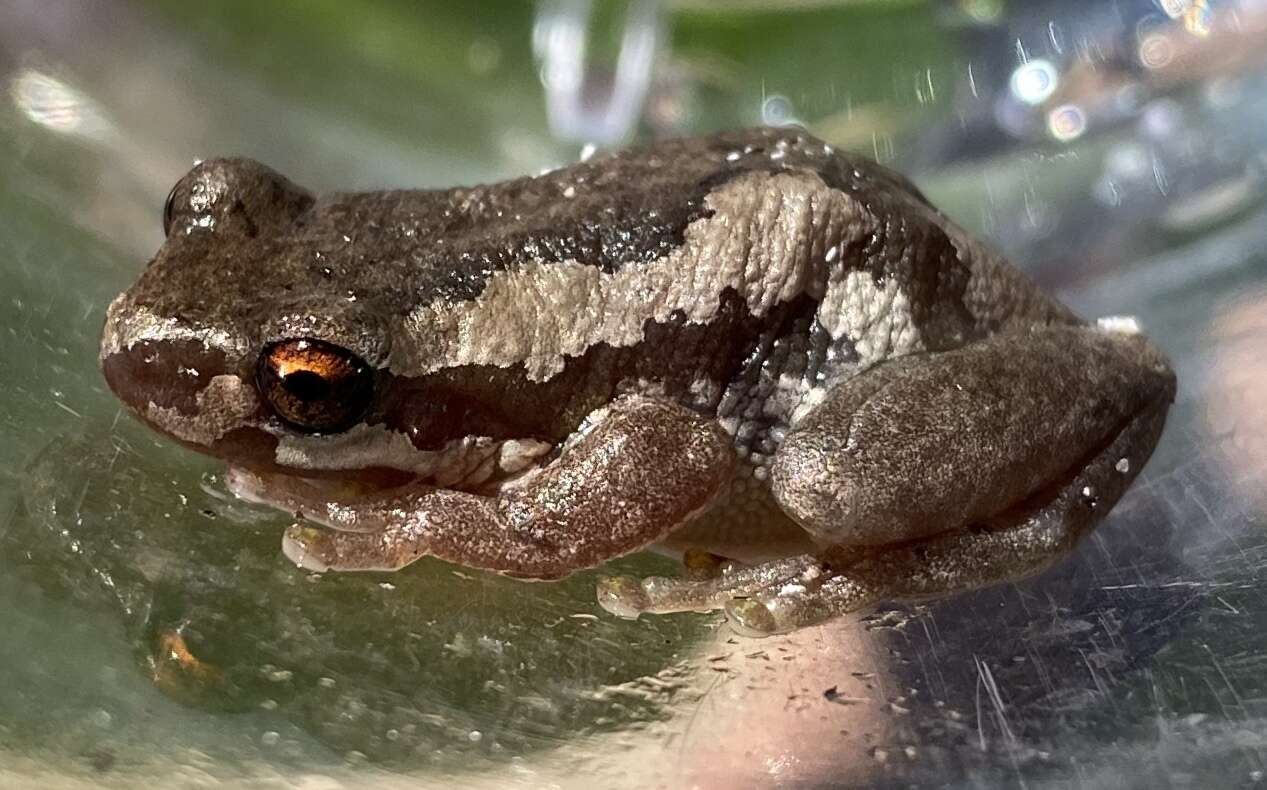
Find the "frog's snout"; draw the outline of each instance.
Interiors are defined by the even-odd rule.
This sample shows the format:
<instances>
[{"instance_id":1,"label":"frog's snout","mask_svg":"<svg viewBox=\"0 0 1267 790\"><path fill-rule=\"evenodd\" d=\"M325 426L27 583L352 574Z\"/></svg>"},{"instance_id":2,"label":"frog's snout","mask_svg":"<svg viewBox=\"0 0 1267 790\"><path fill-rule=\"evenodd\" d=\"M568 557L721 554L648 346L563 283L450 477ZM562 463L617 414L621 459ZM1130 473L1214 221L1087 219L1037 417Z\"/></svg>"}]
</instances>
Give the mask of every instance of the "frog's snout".
<instances>
[{"instance_id":1,"label":"frog's snout","mask_svg":"<svg viewBox=\"0 0 1267 790\"><path fill-rule=\"evenodd\" d=\"M217 377L226 374L223 355L191 341L158 341L146 340L102 356L102 371L108 386L130 408L143 414L156 409L171 410L191 416L201 411L200 403L209 384Z\"/></svg>"},{"instance_id":2,"label":"frog's snout","mask_svg":"<svg viewBox=\"0 0 1267 790\"><path fill-rule=\"evenodd\" d=\"M176 318L165 318L129 302L125 295L111 304L103 330L100 357L102 372L109 389L132 411L149 425L182 441L208 449L228 433L254 422L260 408L249 373L245 373L237 344L226 335L185 323Z\"/></svg>"}]
</instances>

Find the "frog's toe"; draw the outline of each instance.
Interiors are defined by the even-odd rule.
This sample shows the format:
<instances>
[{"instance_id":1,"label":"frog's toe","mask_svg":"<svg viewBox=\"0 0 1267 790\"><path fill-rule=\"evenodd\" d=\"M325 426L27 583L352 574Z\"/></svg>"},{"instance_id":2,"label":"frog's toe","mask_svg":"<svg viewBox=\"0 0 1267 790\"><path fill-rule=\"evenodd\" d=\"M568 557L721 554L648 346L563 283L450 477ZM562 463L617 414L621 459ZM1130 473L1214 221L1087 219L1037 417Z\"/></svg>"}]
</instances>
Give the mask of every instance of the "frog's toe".
<instances>
[{"instance_id":1,"label":"frog's toe","mask_svg":"<svg viewBox=\"0 0 1267 790\"><path fill-rule=\"evenodd\" d=\"M328 556L328 546L324 543L321 529L296 523L288 528L283 536L282 549L284 555L296 565L306 570L322 574L332 568Z\"/></svg>"},{"instance_id":2,"label":"frog's toe","mask_svg":"<svg viewBox=\"0 0 1267 790\"><path fill-rule=\"evenodd\" d=\"M765 603L749 598L736 598L727 603L724 608L725 613L732 630L744 636L759 637L771 635L781 630L777 619Z\"/></svg>"},{"instance_id":3,"label":"frog's toe","mask_svg":"<svg viewBox=\"0 0 1267 790\"><path fill-rule=\"evenodd\" d=\"M643 613L661 614L692 611L711 611L723 608L733 599L754 595L769 589L775 590L807 574L815 575L821 567L820 561L810 555L802 555L748 567L738 567L728 564L721 565L717 574L699 578L688 568L686 578L650 577L639 579L625 576L604 578L598 586L598 601L608 612L623 617L635 617Z\"/></svg>"},{"instance_id":4,"label":"frog's toe","mask_svg":"<svg viewBox=\"0 0 1267 790\"><path fill-rule=\"evenodd\" d=\"M725 591L719 589L720 580L698 580L690 578L654 577L639 578L627 576L601 578L596 591L599 604L608 612L619 617L633 619L644 613L665 614L692 611L712 611L720 608L729 596Z\"/></svg>"},{"instance_id":5,"label":"frog's toe","mask_svg":"<svg viewBox=\"0 0 1267 790\"><path fill-rule=\"evenodd\" d=\"M725 610L732 629L745 636L763 636L791 631L804 627L819 624L843 614L861 609L875 602L881 595L881 591L870 587L845 574L838 574L821 568L776 586L772 586L749 597L735 599L727 603Z\"/></svg>"},{"instance_id":6,"label":"frog's toe","mask_svg":"<svg viewBox=\"0 0 1267 790\"><path fill-rule=\"evenodd\" d=\"M620 617L635 618L644 613L668 613L724 609L733 631L745 636L766 636L820 623L847 612L855 611L874 603L884 591L841 568L813 555L802 555L753 566L727 570L716 577L707 579L654 577L639 579L627 576L605 578L598 585L598 601L605 610Z\"/></svg>"},{"instance_id":7,"label":"frog's toe","mask_svg":"<svg viewBox=\"0 0 1267 790\"><path fill-rule=\"evenodd\" d=\"M629 576L616 576L601 578L597 586L596 594L599 605L610 614L627 619L635 619L650 608L650 601L643 588L639 579Z\"/></svg>"}]
</instances>

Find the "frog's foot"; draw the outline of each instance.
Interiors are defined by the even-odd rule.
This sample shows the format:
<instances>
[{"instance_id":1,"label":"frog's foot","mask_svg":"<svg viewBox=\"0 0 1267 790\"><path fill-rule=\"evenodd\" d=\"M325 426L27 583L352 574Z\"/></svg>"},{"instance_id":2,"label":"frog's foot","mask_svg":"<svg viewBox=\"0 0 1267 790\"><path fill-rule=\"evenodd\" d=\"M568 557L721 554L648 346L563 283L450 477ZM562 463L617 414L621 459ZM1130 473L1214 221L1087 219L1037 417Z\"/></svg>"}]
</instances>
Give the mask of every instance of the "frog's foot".
<instances>
[{"instance_id":1,"label":"frog's foot","mask_svg":"<svg viewBox=\"0 0 1267 790\"><path fill-rule=\"evenodd\" d=\"M619 617L634 618L644 613L660 614L725 609L734 628L741 633L757 636L784 631L823 621L843 612L857 610L877 600L882 591L839 572L842 556L833 559L807 554L746 567L731 568L713 578L685 578L649 577L641 579L628 576L606 577L599 582L597 594L600 606Z\"/></svg>"}]
</instances>

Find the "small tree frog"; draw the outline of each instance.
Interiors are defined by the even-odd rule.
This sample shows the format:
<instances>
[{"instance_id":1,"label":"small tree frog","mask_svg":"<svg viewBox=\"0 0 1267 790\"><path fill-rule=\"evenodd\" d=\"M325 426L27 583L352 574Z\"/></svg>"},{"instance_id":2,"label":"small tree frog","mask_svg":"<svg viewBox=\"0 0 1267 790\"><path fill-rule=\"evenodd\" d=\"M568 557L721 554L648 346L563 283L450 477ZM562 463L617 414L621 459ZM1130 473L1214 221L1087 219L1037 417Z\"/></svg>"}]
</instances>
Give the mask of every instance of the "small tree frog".
<instances>
[{"instance_id":1,"label":"small tree frog","mask_svg":"<svg viewBox=\"0 0 1267 790\"><path fill-rule=\"evenodd\" d=\"M724 608L742 632L789 630L891 597L926 597L1030 575L1053 563L1104 517L1145 463L1159 438L1176 383L1166 359L1127 319L1085 323L941 214L902 176L792 129L759 129L670 141L600 157L538 176L479 187L313 195L258 162L233 158L203 160L175 185L163 214L167 239L133 286L109 305L100 360L110 388L143 422L193 448L227 460L234 493L300 516L282 541L286 556L313 571L396 570L424 556L526 579L551 580L649 546L680 553L688 569L682 578L605 577L598 588L601 605L619 615Z\"/></svg>"}]
</instances>

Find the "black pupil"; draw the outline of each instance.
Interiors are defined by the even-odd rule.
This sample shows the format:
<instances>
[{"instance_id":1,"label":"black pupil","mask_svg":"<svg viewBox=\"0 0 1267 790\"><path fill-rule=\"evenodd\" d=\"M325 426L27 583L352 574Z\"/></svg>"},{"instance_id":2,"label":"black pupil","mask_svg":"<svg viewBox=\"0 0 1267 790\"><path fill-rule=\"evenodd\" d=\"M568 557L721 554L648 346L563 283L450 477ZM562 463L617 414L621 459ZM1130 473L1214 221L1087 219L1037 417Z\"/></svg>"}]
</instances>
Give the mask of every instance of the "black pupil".
<instances>
[{"instance_id":1,"label":"black pupil","mask_svg":"<svg viewBox=\"0 0 1267 790\"><path fill-rule=\"evenodd\" d=\"M319 375L308 371L297 371L284 377L281 382L286 391L302 401L309 402L324 400L331 396L331 388L329 382Z\"/></svg>"},{"instance_id":2,"label":"black pupil","mask_svg":"<svg viewBox=\"0 0 1267 790\"><path fill-rule=\"evenodd\" d=\"M257 363L256 384L260 393L277 416L290 427L310 433L336 433L347 429L367 412L374 395L374 373L366 363L350 351L316 339L299 338L280 342L266 348Z\"/></svg>"}]
</instances>

